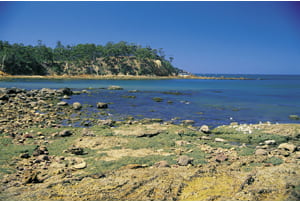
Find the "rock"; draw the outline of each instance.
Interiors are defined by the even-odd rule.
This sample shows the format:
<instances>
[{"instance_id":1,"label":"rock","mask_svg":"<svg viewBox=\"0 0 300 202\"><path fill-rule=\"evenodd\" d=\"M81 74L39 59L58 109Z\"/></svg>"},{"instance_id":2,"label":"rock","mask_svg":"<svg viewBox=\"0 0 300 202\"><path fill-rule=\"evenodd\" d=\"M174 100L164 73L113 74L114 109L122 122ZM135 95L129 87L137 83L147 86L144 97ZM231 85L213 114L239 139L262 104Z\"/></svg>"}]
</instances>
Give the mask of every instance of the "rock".
<instances>
[{"instance_id":1,"label":"rock","mask_svg":"<svg viewBox=\"0 0 300 202\"><path fill-rule=\"evenodd\" d=\"M291 152L294 152L296 150L296 146L293 144L285 143L283 143L279 145L278 148L278 149L282 149L287 150Z\"/></svg>"},{"instance_id":2,"label":"rock","mask_svg":"<svg viewBox=\"0 0 300 202\"><path fill-rule=\"evenodd\" d=\"M179 156L179 158L177 160L177 164L181 166L187 166L188 164L192 164L193 160L193 159L185 155L181 155L183 156Z\"/></svg>"},{"instance_id":3,"label":"rock","mask_svg":"<svg viewBox=\"0 0 300 202\"><path fill-rule=\"evenodd\" d=\"M276 143L276 141L274 140L267 140L263 142L267 145L275 145Z\"/></svg>"},{"instance_id":4,"label":"rock","mask_svg":"<svg viewBox=\"0 0 300 202\"><path fill-rule=\"evenodd\" d=\"M206 125L202 125L200 128L200 132L206 133L206 134L210 133L210 130L208 126Z\"/></svg>"},{"instance_id":5,"label":"rock","mask_svg":"<svg viewBox=\"0 0 300 202\"><path fill-rule=\"evenodd\" d=\"M294 120L300 120L300 117L297 115L289 115L289 119Z\"/></svg>"},{"instance_id":6,"label":"rock","mask_svg":"<svg viewBox=\"0 0 300 202\"><path fill-rule=\"evenodd\" d=\"M154 100L156 102L162 102L164 100L162 98L158 97L153 97L152 100Z\"/></svg>"},{"instance_id":7,"label":"rock","mask_svg":"<svg viewBox=\"0 0 300 202\"><path fill-rule=\"evenodd\" d=\"M193 120L184 120L181 122L185 125L192 125L196 122Z\"/></svg>"},{"instance_id":8,"label":"rock","mask_svg":"<svg viewBox=\"0 0 300 202\"><path fill-rule=\"evenodd\" d=\"M73 166L72 168L79 169L83 169L87 167L87 163L83 161L83 162L80 163Z\"/></svg>"},{"instance_id":9,"label":"rock","mask_svg":"<svg viewBox=\"0 0 300 202\"><path fill-rule=\"evenodd\" d=\"M144 132L142 133L137 135L136 137L140 138L141 137L152 137L156 136L160 134L160 131L146 131L148 132Z\"/></svg>"},{"instance_id":10,"label":"rock","mask_svg":"<svg viewBox=\"0 0 300 202\"><path fill-rule=\"evenodd\" d=\"M22 158L27 158L25 159L30 158L30 155L27 153L22 153L22 155L21 153L19 157Z\"/></svg>"},{"instance_id":11,"label":"rock","mask_svg":"<svg viewBox=\"0 0 300 202\"><path fill-rule=\"evenodd\" d=\"M97 104L97 108L103 109L104 108L108 108L108 104L106 103L98 102Z\"/></svg>"},{"instance_id":12,"label":"rock","mask_svg":"<svg viewBox=\"0 0 300 202\"><path fill-rule=\"evenodd\" d=\"M182 146L188 144L188 142L183 140L178 140L180 141L175 141L175 144L178 146Z\"/></svg>"},{"instance_id":13,"label":"rock","mask_svg":"<svg viewBox=\"0 0 300 202\"><path fill-rule=\"evenodd\" d=\"M46 147L42 146L37 146L33 152L32 156L33 155L34 156L38 156L44 154L49 154L49 153Z\"/></svg>"},{"instance_id":14,"label":"rock","mask_svg":"<svg viewBox=\"0 0 300 202\"><path fill-rule=\"evenodd\" d=\"M75 155L81 155L85 154L83 148L77 147L72 146L72 147L67 150L67 152Z\"/></svg>"},{"instance_id":15,"label":"rock","mask_svg":"<svg viewBox=\"0 0 300 202\"><path fill-rule=\"evenodd\" d=\"M96 135L94 133L86 128L85 127L82 131L82 136L89 136L93 137Z\"/></svg>"},{"instance_id":16,"label":"rock","mask_svg":"<svg viewBox=\"0 0 300 202\"><path fill-rule=\"evenodd\" d=\"M64 94L63 99L71 99L71 97L67 95L65 95Z\"/></svg>"},{"instance_id":17,"label":"rock","mask_svg":"<svg viewBox=\"0 0 300 202\"><path fill-rule=\"evenodd\" d=\"M67 102L63 101L59 102L58 101L57 106L67 106L69 104Z\"/></svg>"},{"instance_id":18,"label":"rock","mask_svg":"<svg viewBox=\"0 0 300 202\"><path fill-rule=\"evenodd\" d=\"M5 94L4 95L0 95L0 100L7 101L9 100L9 96Z\"/></svg>"},{"instance_id":19,"label":"rock","mask_svg":"<svg viewBox=\"0 0 300 202\"><path fill-rule=\"evenodd\" d=\"M44 180L39 177L37 172L34 172L28 171L24 173L23 183L25 184L34 183L42 183L43 181Z\"/></svg>"},{"instance_id":20,"label":"rock","mask_svg":"<svg viewBox=\"0 0 300 202\"><path fill-rule=\"evenodd\" d=\"M295 157L296 159L300 159L300 151L297 151Z\"/></svg>"},{"instance_id":21,"label":"rock","mask_svg":"<svg viewBox=\"0 0 300 202\"><path fill-rule=\"evenodd\" d=\"M69 88L63 88L58 90L64 95L66 95L71 96L73 93L71 89Z\"/></svg>"},{"instance_id":22,"label":"rock","mask_svg":"<svg viewBox=\"0 0 300 202\"><path fill-rule=\"evenodd\" d=\"M120 168L123 169L134 169L143 168L147 167L147 165L135 164L130 164L126 165Z\"/></svg>"},{"instance_id":23,"label":"rock","mask_svg":"<svg viewBox=\"0 0 300 202\"><path fill-rule=\"evenodd\" d=\"M200 139L203 140L211 140L211 137L207 136L201 136Z\"/></svg>"},{"instance_id":24,"label":"rock","mask_svg":"<svg viewBox=\"0 0 300 202\"><path fill-rule=\"evenodd\" d=\"M264 149L258 149L255 151L255 155L266 155L269 153Z\"/></svg>"},{"instance_id":25,"label":"rock","mask_svg":"<svg viewBox=\"0 0 300 202\"><path fill-rule=\"evenodd\" d=\"M218 154L215 158L216 161L220 163L228 160L228 156L223 154Z\"/></svg>"},{"instance_id":26,"label":"rock","mask_svg":"<svg viewBox=\"0 0 300 202\"><path fill-rule=\"evenodd\" d=\"M225 139L219 138L215 138L215 142L227 142Z\"/></svg>"},{"instance_id":27,"label":"rock","mask_svg":"<svg viewBox=\"0 0 300 202\"><path fill-rule=\"evenodd\" d=\"M110 86L109 85L108 90L123 90L123 88L122 87L113 85L114 86Z\"/></svg>"},{"instance_id":28,"label":"rock","mask_svg":"<svg viewBox=\"0 0 300 202\"><path fill-rule=\"evenodd\" d=\"M154 164L154 167L161 168L170 167L170 166L167 161L163 161L165 160L157 162Z\"/></svg>"},{"instance_id":29,"label":"rock","mask_svg":"<svg viewBox=\"0 0 300 202\"><path fill-rule=\"evenodd\" d=\"M98 120L98 124L101 125L106 125L112 127L115 123L116 122L110 119L105 119L107 120Z\"/></svg>"},{"instance_id":30,"label":"rock","mask_svg":"<svg viewBox=\"0 0 300 202\"><path fill-rule=\"evenodd\" d=\"M63 137L67 137L73 135L72 131L68 130L64 130L60 132L59 135L59 136Z\"/></svg>"},{"instance_id":31,"label":"rock","mask_svg":"<svg viewBox=\"0 0 300 202\"><path fill-rule=\"evenodd\" d=\"M78 110L80 110L82 107L81 103L77 102L74 102L73 105L73 109Z\"/></svg>"}]
</instances>

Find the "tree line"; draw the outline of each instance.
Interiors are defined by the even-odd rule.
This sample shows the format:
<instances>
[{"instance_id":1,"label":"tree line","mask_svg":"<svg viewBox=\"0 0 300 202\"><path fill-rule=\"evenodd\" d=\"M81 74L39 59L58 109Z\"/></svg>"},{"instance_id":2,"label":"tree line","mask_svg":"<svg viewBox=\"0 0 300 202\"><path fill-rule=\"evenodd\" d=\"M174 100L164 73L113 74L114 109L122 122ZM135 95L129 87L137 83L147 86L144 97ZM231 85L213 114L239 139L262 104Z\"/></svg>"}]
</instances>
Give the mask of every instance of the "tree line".
<instances>
[{"instance_id":1,"label":"tree line","mask_svg":"<svg viewBox=\"0 0 300 202\"><path fill-rule=\"evenodd\" d=\"M104 45L87 44L67 45L63 45L59 40L56 44L55 48L48 47L39 40L35 46L18 43L11 44L6 41L0 41L0 70L8 74L15 75L59 75L66 74L71 75L86 74L107 75L105 74L144 75L155 75L160 76L177 75L180 70L174 67L171 63L174 58L170 57L167 59L163 49L153 49L149 46L145 47L132 43L128 43L123 41L117 43L109 42Z\"/></svg>"}]
</instances>

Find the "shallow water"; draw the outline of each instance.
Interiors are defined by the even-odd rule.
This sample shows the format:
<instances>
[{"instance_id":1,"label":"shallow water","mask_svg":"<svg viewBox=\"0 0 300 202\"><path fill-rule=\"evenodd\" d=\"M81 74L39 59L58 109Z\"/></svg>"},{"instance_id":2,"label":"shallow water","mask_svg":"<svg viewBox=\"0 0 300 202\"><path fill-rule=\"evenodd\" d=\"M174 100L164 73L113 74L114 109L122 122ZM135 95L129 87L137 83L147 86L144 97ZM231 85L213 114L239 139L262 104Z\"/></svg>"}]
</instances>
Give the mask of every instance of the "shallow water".
<instances>
[{"instance_id":1,"label":"shallow water","mask_svg":"<svg viewBox=\"0 0 300 202\"><path fill-rule=\"evenodd\" d=\"M110 114L107 116L99 115L98 118L111 118L119 120L129 115L139 119L144 118L161 118L167 121L176 118L175 122L178 123L182 120L189 119L195 120L197 125L205 124L215 126L236 121L240 123L257 123L260 121L266 121L284 123L300 123L300 120L290 120L288 116L292 114L300 115L300 75L232 75L237 77L242 76L254 79L252 80L198 80L194 79L188 80L183 79L177 80L68 80L26 79L16 79L0 81L0 87L16 87L28 89L55 88L69 87L75 90L80 90L88 88L95 88L90 90L91 94L74 95L71 100L65 100L70 103L77 101L95 106L97 102L106 102L111 103L106 111ZM99 89L107 87L111 85L118 85L124 88L124 90L113 90ZM156 102L151 99L158 96L164 100L161 102ZM94 112L101 111L93 107L87 109ZM140 90L131 94L129 90ZM135 96L135 98L126 98L126 96ZM173 94L164 92L180 92Z\"/></svg>"}]
</instances>

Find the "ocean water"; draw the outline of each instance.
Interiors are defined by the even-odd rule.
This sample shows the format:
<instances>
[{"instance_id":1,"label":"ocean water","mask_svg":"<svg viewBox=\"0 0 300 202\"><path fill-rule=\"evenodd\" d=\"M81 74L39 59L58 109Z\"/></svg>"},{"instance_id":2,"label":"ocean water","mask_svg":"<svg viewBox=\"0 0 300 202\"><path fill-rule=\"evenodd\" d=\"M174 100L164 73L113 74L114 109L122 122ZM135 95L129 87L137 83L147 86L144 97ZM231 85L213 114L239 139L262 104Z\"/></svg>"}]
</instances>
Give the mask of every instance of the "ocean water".
<instances>
[{"instance_id":1,"label":"ocean water","mask_svg":"<svg viewBox=\"0 0 300 202\"><path fill-rule=\"evenodd\" d=\"M100 119L109 118L117 120L122 120L131 115L137 119L148 118L161 118L166 121L172 120L178 123L187 119L196 121L195 126L206 124L214 127L219 125L228 124L233 121L241 123L256 123L268 121L275 123L300 123L300 120L293 120L289 119L289 115L300 115L300 75L203 75L207 76L246 77L253 80L199 80L195 79L141 80L58 80L36 79L20 79L4 80L0 81L0 87L15 87L29 89L52 88L57 88L68 87L74 90L79 90L88 89L89 94L73 95L70 100L64 100L71 104L76 101L95 106L97 102L109 102L109 107L106 111L107 115L99 114L100 110L95 107L85 108L87 113L95 112ZM124 88L123 90L112 90L102 89L112 85L118 85ZM156 102L151 98L158 97L163 98L163 102ZM132 90L137 90L137 92L129 92ZM136 96L134 98L127 96Z\"/></svg>"}]
</instances>

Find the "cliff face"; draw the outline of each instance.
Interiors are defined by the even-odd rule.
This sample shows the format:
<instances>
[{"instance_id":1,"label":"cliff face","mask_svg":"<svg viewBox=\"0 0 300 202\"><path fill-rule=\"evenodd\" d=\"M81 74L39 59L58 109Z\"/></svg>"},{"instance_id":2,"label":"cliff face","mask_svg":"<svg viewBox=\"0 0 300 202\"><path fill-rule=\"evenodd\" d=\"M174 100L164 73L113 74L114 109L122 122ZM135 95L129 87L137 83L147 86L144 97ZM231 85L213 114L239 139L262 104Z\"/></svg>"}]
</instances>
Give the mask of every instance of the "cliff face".
<instances>
[{"instance_id":1,"label":"cliff face","mask_svg":"<svg viewBox=\"0 0 300 202\"><path fill-rule=\"evenodd\" d=\"M165 76L171 76L178 75L178 69L174 68L168 63L164 61L157 59L158 60L150 59L139 59L134 56L121 56L117 57L107 57L97 58L93 61L79 61L74 62L70 61L56 63L56 66L60 66L59 70L50 67L46 67L46 74L51 75L63 74L70 75L138 75Z\"/></svg>"}]
</instances>

